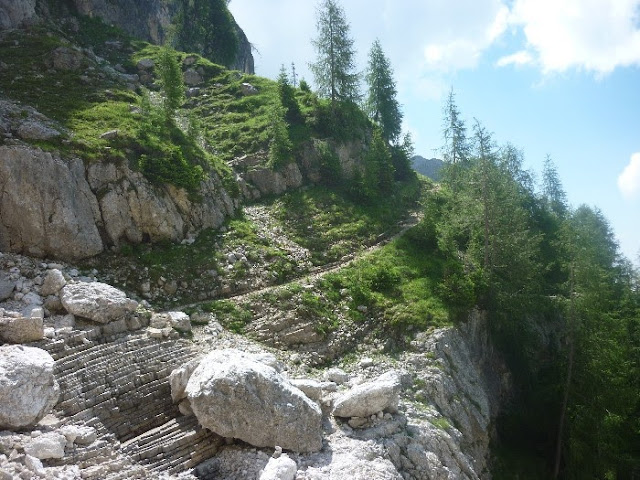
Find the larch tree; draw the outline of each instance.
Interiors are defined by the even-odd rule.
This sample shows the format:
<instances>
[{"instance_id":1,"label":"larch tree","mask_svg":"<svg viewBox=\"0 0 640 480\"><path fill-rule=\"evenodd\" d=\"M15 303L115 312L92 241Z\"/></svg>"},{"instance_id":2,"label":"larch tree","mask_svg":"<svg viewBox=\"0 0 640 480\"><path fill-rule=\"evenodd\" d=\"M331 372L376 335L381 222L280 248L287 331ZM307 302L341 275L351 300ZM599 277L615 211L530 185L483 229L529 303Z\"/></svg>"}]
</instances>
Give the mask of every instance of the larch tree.
<instances>
[{"instance_id":1,"label":"larch tree","mask_svg":"<svg viewBox=\"0 0 640 480\"><path fill-rule=\"evenodd\" d=\"M380 42L376 39L370 50L368 67L365 78L368 85L368 93L365 106L366 111L370 118L380 127L383 138L389 143L395 143L399 138L401 130L402 115L399 104L396 98L397 92L391 66L381 47Z\"/></svg>"},{"instance_id":2,"label":"larch tree","mask_svg":"<svg viewBox=\"0 0 640 480\"><path fill-rule=\"evenodd\" d=\"M317 52L317 58L315 63L309 64L314 76L319 95L331 99L333 107L339 101L357 101L359 97L359 76L355 70L355 57L354 42L350 35L350 28L342 8L335 0L323 0L317 11L317 36L312 42Z\"/></svg>"},{"instance_id":3,"label":"larch tree","mask_svg":"<svg viewBox=\"0 0 640 480\"><path fill-rule=\"evenodd\" d=\"M443 111L444 116L443 123L443 135L445 143L443 150L445 161L453 165L467 162L470 152L470 146L466 134L466 127L459 110L455 102L455 94L452 87L449 93Z\"/></svg>"}]
</instances>

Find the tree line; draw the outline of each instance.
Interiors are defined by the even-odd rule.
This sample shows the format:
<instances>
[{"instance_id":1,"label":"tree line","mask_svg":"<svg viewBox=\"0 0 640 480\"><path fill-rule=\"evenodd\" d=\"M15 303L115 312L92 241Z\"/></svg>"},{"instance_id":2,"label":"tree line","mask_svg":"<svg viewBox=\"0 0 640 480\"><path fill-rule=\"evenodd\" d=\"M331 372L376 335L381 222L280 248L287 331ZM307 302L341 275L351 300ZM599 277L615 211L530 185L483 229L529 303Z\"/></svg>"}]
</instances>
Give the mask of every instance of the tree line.
<instances>
[{"instance_id":1,"label":"tree line","mask_svg":"<svg viewBox=\"0 0 640 480\"><path fill-rule=\"evenodd\" d=\"M441 287L453 310L463 315L475 305L488 312L492 335L506 357L514 374L515 395L498 425L500 444L537 460L542 469L536 475L522 463L508 461L509 455L497 459L493 478L530 478L611 479L636 478L640 472L640 275L621 253L610 225L600 210L584 205L574 208L569 203L551 157L545 159L541 185L536 189L533 174L523 168L523 153L512 145L497 145L491 133L476 119L468 130L451 91L445 102L443 118L443 156L446 162L440 190L430 197L425 213L425 245L449 259Z\"/></svg>"}]
</instances>

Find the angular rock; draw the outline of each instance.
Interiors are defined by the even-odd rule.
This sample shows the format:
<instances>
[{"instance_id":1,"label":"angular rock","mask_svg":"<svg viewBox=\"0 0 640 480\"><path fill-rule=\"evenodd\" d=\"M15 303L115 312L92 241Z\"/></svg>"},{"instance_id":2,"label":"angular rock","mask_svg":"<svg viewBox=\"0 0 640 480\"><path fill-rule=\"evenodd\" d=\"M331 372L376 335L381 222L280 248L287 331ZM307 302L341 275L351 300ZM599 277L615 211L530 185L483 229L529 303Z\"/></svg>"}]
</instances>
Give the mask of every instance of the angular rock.
<instances>
[{"instance_id":1,"label":"angular rock","mask_svg":"<svg viewBox=\"0 0 640 480\"><path fill-rule=\"evenodd\" d=\"M387 409L396 409L399 401L398 395L401 389L401 383L400 378L397 372L391 371L371 381L356 386L337 398L334 405L333 415L339 417L367 417Z\"/></svg>"},{"instance_id":2,"label":"angular rock","mask_svg":"<svg viewBox=\"0 0 640 480\"><path fill-rule=\"evenodd\" d=\"M8 317L0 317L0 340L7 343L14 343L18 344L32 342L44 339L44 313L42 308L32 308L28 314L24 316Z\"/></svg>"},{"instance_id":3,"label":"angular rock","mask_svg":"<svg viewBox=\"0 0 640 480\"><path fill-rule=\"evenodd\" d=\"M0 404L0 429L18 429L35 424L47 414L57 402L60 390L53 373L54 360L48 353L41 349L22 346L1 346L0 351Z\"/></svg>"},{"instance_id":4,"label":"angular rock","mask_svg":"<svg viewBox=\"0 0 640 480\"><path fill-rule=\"evenodd\" d=\"M337 384L343 384L349 381L350 375L343 370L338 368L330 368L329 370L325 371L323 377L328 381L333 382Z\"/></svg>"},{"instance_id":5,"label":"angular rock","mask_svg":"<svg viewBox=\"0 0 640 480\"><path fill-rule=\"evenodd\" d=\"M19 137L25 140L49 140L61 136L60 132L50 127L34 121L27 121L19 126L16 132Z\"/></svg>"},{"instance_id":6,"label":"angular rock","mask_svg":"<svg viewBox=\"0 0 640 480\"><path fill-rule=\"evenodd\" d=\"M320 382L309 379L294 379L290 381L292 385L299 389L312 400L317 401L321 401L324 392L329 392L336 391L337 385L333 382Z\"/></svg>"},{"instance_id":7,"label":"angular rock","mask_svg":"<svg viewBox=\"0 0 640 480\"><path fill-rule=\"evenodd\" d=\"M189 380L194 371L202 360L202 358L196 358L177 368L172 371L169 377L169 381L171 389L172 402L177 403L186 398L187 396L185 391Z\"/></svg>"},{"instance_id":8,"label":"angular rock","mask_svg":"<svg viewBox=\"0 0 640 480\"><path fill-rule=\"evenodd\" d=\"M157 313L153 314L150 320L150 327L160 329L166 328L168 327L173 328L181 332L187 332L191 331L191 323L189 315L183 312L165 312L163 313Z\"/></svg>"},{"instance_id":9,"label":"angular rock","mask_svg":"<svg viewBox=\"0 0 640 480\"><path fill-rule=\"evenodd\" d=\"M78 70L82 65L84 57L83 53L81 51L62 46L57 48L52 52L51 57L53 68L60 70Z\"/></svg>"},{"instance_id":10,"label":"angular rock","mask_svg":"<svg viewBox=\"0 0 640 480\"><path fill-rule=\"evenodd\" d=\"M69 313L101 323L108 323L114 320L120 319L136 309L138 305L136 301L127 297L125 293L109 285L98 282L89 283L81 282L69 284L62 289L61 296L62 303Z\"/></svg>"},{"instance_id":11,"label":"angular rock","mask_svg":"<svg viewBox=\"0 0 640 480\"><path fill-rule=\"evenodd\" d=\"M184 83L188 86L196 86L202 84L204 81L202 75L193 69L189 69L184 72L183 77Z\"/></svg>"},{"instance_id":12,"label":"angular rock","mask_svg":"<svg viewBox=\"0 0 640 480\"><path fill-rule=\"evenodd\" d=\"M31 442L24 447L25 453L41 460L48 459L59 459L64 457L64 449L67 441L64 435L56 432L48 432L31 440Z\"/></svg>"},{"instance_id":13,"label":"angular rock","mask_svg":"<svg viewBox=\"0 0 640 480\"><path fill-rule=\"evenodd\" d=\"M153 59L149 58L142 58L137 64L137 68L140 70L148 70L154 67L155 63Z\"/></svg>"},{"instance_id":14,"label":"angular rock","mask_svg":"<svg viewBox=\"0 0 640 480\"><path fill-rule=\"evenodd\" d=\"M186 392L192 408L200 424L222 436L237 438L258 447L274 447L278 445L284 448L300 452L313 452L322 449L322 415L319 407L272 368L258 362L237 350L218 350L210 353L202 360L189 379Z\"/></svg>"},{"instance_id":15,"label":"angular rock","mask_svg":"<svg viewBox=\"0 0 640 480\"><path fill-rule=\"evenodd\" d=\"M248 96L254 95L258 94L258 89L254 86L249 83L242 83L241 87L243 95Z\"/></svg>"},{"instance_id":16,"label":"angular rock","mask_svg":"<svg viewBox=\"0 0 640 480\"><path fill-rule=\"evenodd\" d=\"M40 292L42 296L46 296L53 295L57 294L66 284L66 280L63 275L61 271L57 269L52 269L47 272Z\"/></svg>"},{"instance_id":17,"label":"angular rock","mask_svg":"<svg viewBox=\"0 0 640 480\"><path fill-rule=\"evenodd\" d=\"M0 301L3 301L7 299L12 295L16 285L16 282L9 277L9 275L4 272L0 272Z\"/></svg>"},{"instance_id":18,"label":"angular rock","mask_svg":"<svg viewBox=\"0 0 640 480\"><path fill-rule=\"evenodd\" d=\"M294 480L297 472L297 463L286 454L283 454L276 458L271 458L260 475L259 480Z\"/></svg>"},{"instance_id":19,"label":"angular rock","mask_svg":"<svg viewBox=\"0 0 640 480\"><path fill-rule=\"evenodd\" d=\"M67 442L71 443L75 443L79 445L91 445L97 438L97 433L95 428L87 426L65 425L60 429L60 433L64 436Z\"/></svg>"}]
</instances>

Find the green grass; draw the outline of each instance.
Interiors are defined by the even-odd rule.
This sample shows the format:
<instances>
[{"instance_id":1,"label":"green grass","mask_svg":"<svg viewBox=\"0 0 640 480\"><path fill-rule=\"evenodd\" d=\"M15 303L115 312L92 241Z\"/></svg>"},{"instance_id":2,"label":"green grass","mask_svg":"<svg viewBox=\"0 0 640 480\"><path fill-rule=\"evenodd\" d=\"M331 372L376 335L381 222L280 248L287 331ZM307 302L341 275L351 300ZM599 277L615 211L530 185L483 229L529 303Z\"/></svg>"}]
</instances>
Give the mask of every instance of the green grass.
<instances>
[{"instance_id":1,"label":"green grass","mask_svg":"<svg viewBox=\"0 0 640 480\"><path fill-rule=\"evenodd\" d=\"M272 205L274 214L290 237L302 246L310 250L312 255L312 262L317 265L329 263L339 260L345 255L377 242L382 234L392 233L398 229L397 222L408 214L413 199L409 196L369 205L356 202L344 190L327 188L318 186L285 194L274 201Z\"/></svg>"},{"instance_id":2,"label":"green grass","mask_svg":"<svg viewBox=\"0 0 640 480\"><path fill-rule=\"evenodd\" d=\"M407 237L402 237L337 273L327 275L323 280L325 288L338 292L345 289L351 297L350 310L354 321L364 321L366 316L358 310L358 306L367 306L367 312L377 313L382 323L381 328L403 335L413 330L424 330L430 327L439 327L451 324L448 308L439 295L437 287L441 280L442 270L442 260L430 252L423 251Z\"/></svg>"},{"instance_id":3,"label":"green grass","mask_svg":"<svg viewBox=\"0 0 640 480\"><path fill-rule=\"evenodd\" d=\"M217 321L226 328L231 331L237 333L242 334L247 324L252 320L253 316L251 311L226 300L218 300L205 303L202 306L203 311L209 312L214 314Z\"/></svg>"},{"instance_id":4,"label":"green grass","mask_svg":"<svg viewBox=\"0 0 640 480\"><path fill-rule=\"evenodd\" d=\"M215 170L231 193L236 195L237 189L229 168L219 157L201 148L197 139L185 134L171 122L167 122L155 109L149 109L141 95L127 89L127 85L115 74L105 74L103 65L84 55L83 64L78 71L60 71L49 69L50 53L59 46L72 47L72 41L87 46L95 45L100 54L134 73L137 60L157 52L158 48L141 42L133 42L112 28L97 21L80 18L81 30L67 39L38 28L28 31L14 31L3 35L0 44L2 60L8 67L0 73L0 90L8 97L34 107L69 131L71 135L48 142L36 142L41 148L58 150L66 154L78 156L86 161L127 161L155 183L170 183L186 189L193 195L197 194L201 180L208 171ZM199 58L198 62L210 74L222 72L223 68ZM102 133L118 129L117 137L110 140L101 138ZM104 39L121 41L122 48L105 46Z\"/></svg>"}]
</instances>

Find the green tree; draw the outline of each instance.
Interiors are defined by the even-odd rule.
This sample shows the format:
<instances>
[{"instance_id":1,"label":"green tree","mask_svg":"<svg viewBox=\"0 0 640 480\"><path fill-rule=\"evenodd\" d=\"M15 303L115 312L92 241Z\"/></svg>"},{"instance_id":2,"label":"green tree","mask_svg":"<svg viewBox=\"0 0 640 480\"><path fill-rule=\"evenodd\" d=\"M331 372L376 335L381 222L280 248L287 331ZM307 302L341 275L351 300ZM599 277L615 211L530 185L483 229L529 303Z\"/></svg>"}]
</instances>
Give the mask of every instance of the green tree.
<instances>
[{"instance_id":1,"label":"green tree","mask_svg":"<svg viewBox=\"0 0 640 480\"><path fill-rule=\"evenodd\" d=\"M454 165L467 162L470 154L470 145L466 133L466 127L455 101L455 94L452 87L443 108L443 136L445 144L443 148L444 160Z\"/></svg>"},{"instance_id":2,"label":"green tree","mask_svg":"<svg viewBox=\"0 0 640 480\"><path fill-rule=\"evenodd\" d=\"M182 106L185 98L182 70L178 61L176 52L164 45L160 51L159 59L157 67L164 93L164 108L167 118L171 118L177 109Z\"/></svg>"},{"instance_id":3,"label":"green tree","mask_svg":"<svg viewBox=\"0 0 640 480\"><path fill-rule=\"evenodd\" d=\"M383 51L380 42L376 38L370 50L368 68L365 76L368 86L368 93L365 105L365 109L373 122L380 126L383 138L390 143L395 143L401 132L402 113L396 97L397 92L390 63Z\"/></svg>"},{"instance_id":4,"label":"green tree","mask_svg":"<svg viewBox=\"0 0 640 480\"><path fill-rule=\"evenodd\" d=\"M560 217L564 217L566 215L568 208L568 202L560 180L554 163L550 156L547 155L544 162L542 179L543 193L546 204L550 209L553 212Z\"/></svg>"},{"instance_id":5,"label":"green tree","mask_svg":"<svg viewBox=\"0 0 640 480\"><path fill-rule=\"evenodd\" d=\"M298 124L303 122L303 120L299 105L295 97L295 92L289 82L289 79L284 65L282 65L277 81L278 87L278 94L280 102L285 110L285 119L289 125Z\"/></svg>"},{"instance_id":6,"label":"green tree","mask_svg":"<svg viewBox=\"0 0 640 480\"><path fill-rule=\"evenodd\" d=\"M334 108L337 101L357 101L359 97L358 87L359 81L359 76L355 71L355 51L353 46L354 42L350 35L350 28L342 8L336 0L323 0L317 9L317 37L311 41L317 52L317 58L315 63L309 64L315 79L319 95L330 99Z\"/></svg>"},{"instance_id":7,"label":"green tree","mask_svg":"<svg viewBox=\"0 0 640 480\"><path fill-rule=\"evenodd\" d=\"M286 111L282 104L278 101L272 108L270 112L270 136L271 138L269 146L269 162L272 167L275 168L285 165L293 159L292 149L293 149L285 119Z\"/></svg>"}]
</instances>

